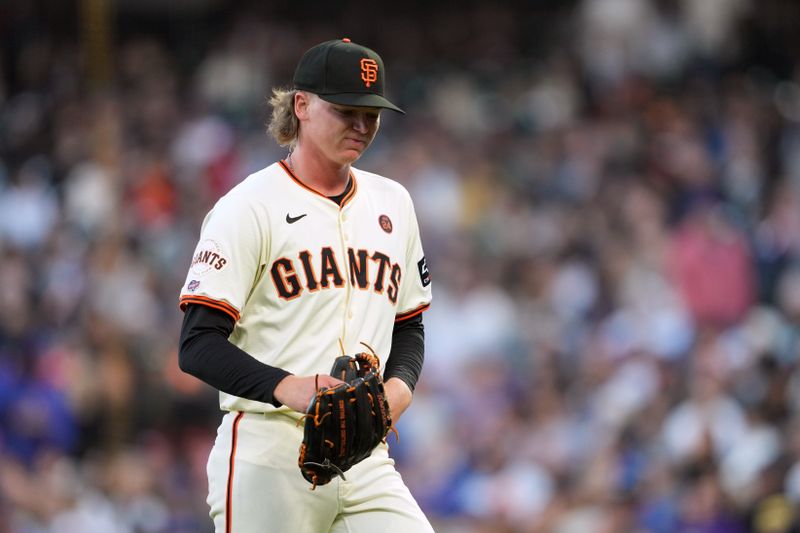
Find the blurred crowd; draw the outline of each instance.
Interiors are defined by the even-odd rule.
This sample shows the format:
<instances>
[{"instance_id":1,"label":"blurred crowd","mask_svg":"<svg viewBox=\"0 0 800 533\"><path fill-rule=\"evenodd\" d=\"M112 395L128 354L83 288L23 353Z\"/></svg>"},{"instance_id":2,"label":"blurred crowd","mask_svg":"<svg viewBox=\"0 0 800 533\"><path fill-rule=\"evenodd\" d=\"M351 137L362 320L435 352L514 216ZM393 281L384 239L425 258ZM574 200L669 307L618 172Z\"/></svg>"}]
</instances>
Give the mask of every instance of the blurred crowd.
<instances>
[{"instance_id":1,"label":"blurred crowd","mask_svg":"<svg viewBox=\"0 0 800 533\"><path fill-rule=\"evenodd\" d=\"M264 134L269 88L287 85L301 51L318 41L345 36L379 50L387 64L389 93L409 114L386 116L374 145L357 166L398 179L413 195L434 285L434 303L426 315L426 364L412 405L389 442L402 475L439 532L670 533L800 532L800 58L800 11L792 0L577 0L561 2L465 2L456 10L415 3L390 10L355 1L336 18L325 2L311 21L252 2L212 12L211 20L131 28L117 12L109 75L87 64L87 32L77 16L44 16L39 4L0 7L0 417L0 533L208 533L205 463L220 417L215 391L177 369L178 296L205 213L219 196L250 173L286 155Z\"/></svg>"}]
</instances>

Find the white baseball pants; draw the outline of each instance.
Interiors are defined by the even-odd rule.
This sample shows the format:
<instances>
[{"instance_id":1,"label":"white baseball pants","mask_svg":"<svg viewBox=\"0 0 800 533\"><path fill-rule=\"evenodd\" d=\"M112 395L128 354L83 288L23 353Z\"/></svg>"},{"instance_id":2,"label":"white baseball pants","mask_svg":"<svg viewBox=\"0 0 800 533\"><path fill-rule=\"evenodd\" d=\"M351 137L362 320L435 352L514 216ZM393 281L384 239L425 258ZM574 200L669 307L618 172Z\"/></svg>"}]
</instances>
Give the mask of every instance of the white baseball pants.
<instances>
[{"instance_id":1,"label":"white baseball pants","mask_svg":"<svg viewBox=\"0 0 800 533\"><path fill-rule=\"evenodd\" d=\"M345 473L346 481L336 476L329 484L311 490L311 485L302 476L297 464L299 446L303 436L303 426L297 427L295 419L283 414L265 414L230 412L223 417L207 466L209 485L208 502L216 533L373 533L377 531L392 533L434 532L432 527L405 485L388 454L388 446L382 444L366 459Z\"/></svg>"}]
</instances>

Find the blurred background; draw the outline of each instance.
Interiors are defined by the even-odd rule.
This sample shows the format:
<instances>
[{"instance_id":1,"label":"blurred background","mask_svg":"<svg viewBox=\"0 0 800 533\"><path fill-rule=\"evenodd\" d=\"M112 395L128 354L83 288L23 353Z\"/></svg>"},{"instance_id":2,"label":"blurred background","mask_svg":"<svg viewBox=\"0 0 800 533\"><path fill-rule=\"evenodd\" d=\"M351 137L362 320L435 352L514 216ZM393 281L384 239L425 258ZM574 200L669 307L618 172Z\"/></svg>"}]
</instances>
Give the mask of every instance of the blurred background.
<instances>
[{"instance_id":1,"label":"blurred background","mask_svg":"<svg viewBox=\"0 0 800 533\"><path fill-rule=\"evenodd\" d=\"M425 315L427 359L413 405L399 424L400 442L390 441L400 472L439 532L692 533L800 532L800 9L797 0L585 0L439 3L408 0L400 3L185 0L0 0L0 533L183 533L208 531L205 464L220 418L215 391L178 370L176 349L181 317L176 302L204 216L217 198L250 173L286 155L265 134L269 88L288 85L299 55L316 42L347 36L380 52L387 64L389 96L409 113L403 117L386 113L378 138L358 166L400 180L414 196L434 286L434 304Z\"/></svg>"}]
</instances>

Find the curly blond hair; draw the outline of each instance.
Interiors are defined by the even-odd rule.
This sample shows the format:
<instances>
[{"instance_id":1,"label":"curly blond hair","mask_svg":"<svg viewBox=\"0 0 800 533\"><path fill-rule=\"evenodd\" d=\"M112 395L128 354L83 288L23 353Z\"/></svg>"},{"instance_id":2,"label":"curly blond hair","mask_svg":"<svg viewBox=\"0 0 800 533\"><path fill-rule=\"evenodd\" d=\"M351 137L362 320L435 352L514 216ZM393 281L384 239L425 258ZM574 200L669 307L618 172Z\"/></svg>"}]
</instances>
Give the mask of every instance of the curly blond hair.
<instances>
[{"instance_id":1,"label":"curly blond hair","mask_svg":"<svg viewBox=\"0 0 800 533\"><path fill-rule=\"evenodd\" d=\"M267 127L267 131L276 141L281 146L293 149L298 139L299 127L299 121L294 112L294 97L297 92L295 89L288 90L284 89L273 89L272 95L268 101L272 109L271 117Z\"/></svg>"}]
</instances>

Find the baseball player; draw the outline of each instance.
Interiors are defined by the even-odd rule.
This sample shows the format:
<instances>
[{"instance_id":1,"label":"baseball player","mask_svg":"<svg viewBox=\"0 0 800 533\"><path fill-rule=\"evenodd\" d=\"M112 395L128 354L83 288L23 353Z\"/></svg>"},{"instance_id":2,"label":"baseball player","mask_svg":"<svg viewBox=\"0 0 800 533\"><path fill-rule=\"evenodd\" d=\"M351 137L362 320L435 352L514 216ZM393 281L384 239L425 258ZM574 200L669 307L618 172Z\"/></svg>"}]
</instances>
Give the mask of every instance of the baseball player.
<instances>
[{"instance_id":1,"label":"baseball player","mask_svg":"<svg viewBox=\"0 0 800 533\"><path fill-rule=\"evenodd\" d=\"M336 356L363 351L362 341L372 347L382 360L386 395L394 422L408 406L423 363L422 313L431 302L431 287L412 201L406 190L396 182L351 166L369 146L378 129L383 108L403 113L384 96L385 77L383 61L374 51L345 39L324 42L306 51L297 66L292 90L273 90L270 134L290 151L287 158L251 175L222 197L205 218L179 302L185 313L180 342L180 367L218 389L224 414L208 463L210 513L217 533L310 532L424 532L433 530L396 470L385 443L378 446L369 457L329 483L313 490L298 469L298 447L303 438L301 419L318 388L335 386L342 381L327 375Z\"/></svg>"}]
</instances>

